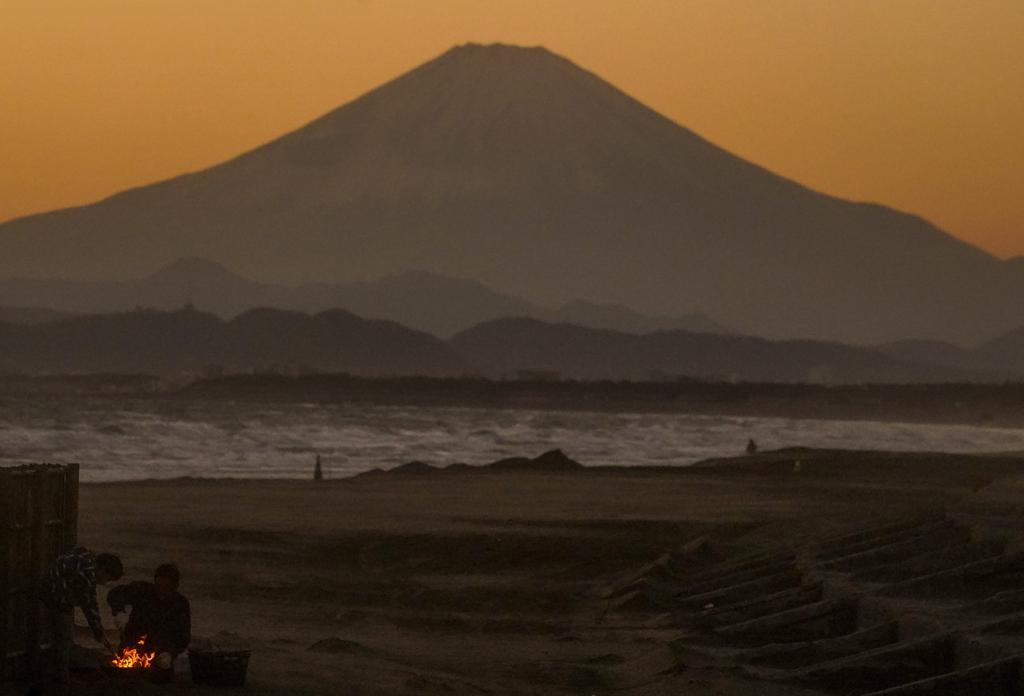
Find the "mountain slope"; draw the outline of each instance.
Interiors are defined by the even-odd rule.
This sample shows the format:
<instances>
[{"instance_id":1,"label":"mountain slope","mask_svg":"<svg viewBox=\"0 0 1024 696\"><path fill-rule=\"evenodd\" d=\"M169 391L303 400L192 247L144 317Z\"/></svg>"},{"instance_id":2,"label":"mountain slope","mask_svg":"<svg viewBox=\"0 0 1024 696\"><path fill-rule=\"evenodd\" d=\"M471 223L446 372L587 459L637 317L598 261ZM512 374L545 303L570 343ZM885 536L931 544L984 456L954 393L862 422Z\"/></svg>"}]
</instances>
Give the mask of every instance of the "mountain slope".
<instances>
[{"instance_id":1,"label":"mountain slope","mask_svg":"<svg viewBox=\"0 0 1024 696\"><path fill-rule=\"evenodd\" d=\"M94 205L25 218L0 226L0 274L111 279L148 273L180 256L196 255L227 264L248 276L276 282L380 277L414 269L481 281L498 291L552 307L577 298L632 307L646 314L678 316L699 308L724 323L764 336L805 336L875 344L910 337L977 343L1024 322L1017 298L1024 292L1024 272L949 236L919 218L874 205L847 202L816 193L733 156L656 113L585 70L543 49L469 45L456 48L296 131L214 168L120 194Z\"/></svg>"},{"instance_id":2,"label":"mountain slope","mask_svg":"<svg viewBox=\"0 0 1024 696\"><path fill-rule=\"evenodd\" d=\"M945 342L909 339L876 346L876 350L895 359L921 364L966 369L979 366L979 361L976 350L967 349L955 344Z\"/></svg>"},{"instance_id":3,"label":"mountain slope","mask_svg":"<svg viewBox=\"0 0 1024 696\"><path fill-rule=\"evenodd\" d=\"M809 341L771 341L749 337L669 331L637 335L522 319L508 319L486 323L455 336L450 343L475 369L492 376L510 376L522 371L556 373L565 378L629 380L688 378L711 380L836 383L957 381L978 378L983 374L942 366L923 365L891 358L876 351L832 343Z\"/></svg>"},{"instance_id":4,"label":"mountain slope","mask_svg":"<svg viewBox=\"0 0 1024 696\"><path fill-rule=\"evenodd\" d=\"M42 308L31 306L0 306L0 321L15 324L41 324L68 318L70 313L47 308Z\"/></svg>"},{"instance_id":5,"label":"mountain slope","mask_svg":"<svg viewBox=\"0 0 1024 696\"><path fill-rule=\"evenodd\" d=\"M553 319L589 326L635 332L670 328L725 333L729 331L701 313L678 318L648 317L625 307L574 301L555 311L515 297L498 293L476 281L450 278L423 271L411 271L375 280L344 284L312 283L292 287L254 282L203 258L181 258L143 279L110 282L33 279L0 279L0 296L24 306L44 306L65 312L105 313L126 311L138 307L168 310L180 308L188 302L227 319L254 307L269 307L314 313L339 307L368 318L389 320L445 338L485 321L511 316ZM0 319L20 323L34 323L61 318L60 312L0 310Z\"/></svg>"},{"instance_id":6,"label":"mountain slope","mask_svg":"<svg viewBox=\"0 0 1024 696\"><path fill-rule=\"evenodd\" d=\"M32 326L20 326L0 323L0 366L9 371L28 373L130 373L175 374L181 372L201 372L216 364L232 372L269 369L342 372L365 375L458 375L465 371L465 364L445 343L433 337L390 322L366 320L338 309L313 315L269 309L250 310L227 323L214 315L187 309L174 312L143 310L123 313L87 316Z\"/></svg>"},{"instance_id":7,"label":"mountain slope","mask_svg":"<svg viewBox=\"0 0 1024 696\"><path fill-rule=\"evenodd\" d=\"M728 334L736 333L702 313L697 312L677 317L660 316L656 317L649 317L622 305L593 303L582 300L575 300L564 305L552 313L547 313L547 319L556 323L564 323L593 328L640 334L662 331L682 330L699 333ZM532 316L523 314L515 315L509 313L504 316ZM540 313L533 316L541 319Z\"/></svg>"},{"instance_id":8,"label":"mountain slope","mask_svg":"<svg viewBox=\"0 0 1024 696\"><path fill-rule=\"evenodd\" d=\"M977 361L1009 373L1024 374L1024 327L1018 327L980 346L974 351Z\"/></svg>"},{"instance_id":9,"label":"mountain slope","mask_svg":"<svg viewBox=\"0 0 1024 696\"><path fill-rule=\"evenodd\" d=\"M142 373L164 375L202 373L212 366L228 371L336 372L370 376L407 375L455 376L474 374L496 377L516 376L519 371L554 372L565 378L596 380L669 380L677 378L779 382L851 383L956 381L991 378L986 373L896 360L875 351L838 344L809 341L775 342L748 337L666 330L640 335L525 319L504 319L480 324L446 342L392 322L366 320L344 310L331 310L313 315L265 308L250 310L229 321L190 308L171 312L147 310L77 317L39 325L0 324L0 372L35 374L104 373Z\"/></svg>"}]
</instances>

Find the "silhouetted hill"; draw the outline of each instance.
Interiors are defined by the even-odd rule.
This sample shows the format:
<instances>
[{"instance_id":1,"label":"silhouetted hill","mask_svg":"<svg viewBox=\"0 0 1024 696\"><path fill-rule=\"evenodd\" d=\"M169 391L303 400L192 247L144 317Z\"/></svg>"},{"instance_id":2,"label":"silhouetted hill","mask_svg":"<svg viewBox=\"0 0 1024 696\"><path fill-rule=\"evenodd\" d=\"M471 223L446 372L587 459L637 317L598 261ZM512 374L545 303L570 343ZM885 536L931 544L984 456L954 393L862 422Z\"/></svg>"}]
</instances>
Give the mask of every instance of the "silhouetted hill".
<instances>
[{"instance_id":1,"label":"silhouetted hill","mask_svg":"<svg viewBox=\"0 0 1024 696\"><path fill-rule=\"evenodd\" d=\"M880 345L876 349L880 352L893 358L918 364L957 368L967 370L979 367L979 362L975 351L949 342L907 339Z\"/></svg>"},{"instance_id":2,"label":"silhouetted hill","mask_svg":"<svg viewBox=\"0 0 1024 696\"><path fill-rule=\"evenodd\" d=\"M1024 375L1024 326L1004 334L991 341L979 346L975 352L978 361L986 365L1019 375Z\"/></svg>"},{"instance_id":3,"label":"silhouetted hill","mask_svg":"<svg viewBox=\"0 0 1024 696\"><path fill-rule=\"evenodd\" d=\"M466 371L463 363L450 347L435 337L390 322L365 320L345 311L335 310L312 315L269 309L251 310L228 322L210 314L188 309L174 312L142 311L81 317L34 326L0 325L0 364L5 370L29 373L99 373L104 372L166 374L204 371L215 365L230 371L275 370L288 372L325 371L367 375L456 375Z\"/></svg>"},{"instance_id":4,"label":"silhouetted hill","mask_svg":"<svg viewBox=\"0 0 1024 696\"><path fill-rule=\"evenodd\" d=\"M207 257L265 282L290 283L382 277L414 269L481 281L501 293L554 307L577 298L624 305L653 316L682 316L698 308L723 323L760 336L801 336L872 344L912 337L975 344L1024 323L1024 271L954 238L920 218L877 205L851 202L820 194L738 158L658 114L592 74L541 48L467 45L452 50L295 131L213 168L120 193L96 204L18 219L0 226L0 276L69 277L97 280L122 279L152 272L182 256Z\"/></svg>"},{"instance_id":5,"label":"silhouetted hill","mask_svg":"<svg viewBox=\"0 0 1024 696\"><path fill-rule=\"evenodd\" d=\"M727 332L704 315L696 314L678 319L646 317L626 307L598 305L580 300L555 311L516 297L500 294L476 281L450 278L423 271L410 271L376 280L345 284L311 283L292 287L259 283L231 272L222 265L198 258L181 258L143 279L113 282L24 279L0 280L0 296L10 302L48 307L72 312L109 313L144 307L166 310L181 308L187 301L228 319L253 307L273 307L304 312L317 312L340 307L364 317L386 319L445 338L485 321L511 316L556 319L583 325L627 331L649 331L661 328L682 328L698 331Z\"/></svg>"},{"instance_id":6,"label":"silhouetted hill","mask_svg":"<svg viewBox=\"0 0 1024 696\"><path fill-rule=\"evenodd\" d=\"M50 322L70 317L72 313L64 312L52 309L35 307L22 307L0 306L0 322L4 322L16 324L37 324Z\"/></svg>"},{"instance_id":7,"label":"silhouetted hill","mask_svg":"<svg viewBox=\"0 0 1024 696\"><path fill-rule=\"evenodd\" d=\"M737 332L720 324L704 314L697 312L678 317L659 316L649 317L622 305L593 303L583 300L575 300L550 313L533 315L533 318L541 318L557 323L564 323L593 328L640 334L658 331L668 331L681 330L699 333L732 334ZM518 316L529 316L524 314L516 315L509 313L505 317Z\"/></svg>"},{"instance_id":8,"label":"silhouetted hill","mask_svg":"<svg viewBox=\"0 0 1024 696\"><path fill-rule=\"evenodd\" d=\"M948 343L910 340L880 346L879 350L892 357L916 363L956 368L964 371L983 372L988 374L994 379L1018 380L1024 377L1024 326L973 348L966 348Z\"/></svg>"},{"instance_id":9,"label":"silhouetted hill","mask_svg":"<svg viewBox=\"0 0 1024 696\"><path fill-rule=\"evenodd\" d=\"M880 351L816 341L774 341L741 336L680 331L659 331L641 335L519 318L488 321L445 341L390 321L364 319L348 311L336 309L313 314L269 308L250 309L227 322L213 314L187 309L170 312L148 310L81 316L35 325L0 324L0 372L33 374L142 373L165 375L182 373L270 371L288 373L328 372L370 376L395 375L453 376L471 374L493 377L566 378L590 380L672 380L680 378L733 381L838 383L1003 380L1009 370L989 370L996 357L980 358L967 350L962 364L938 364L917 350L918 360L891 357ZM1021 333L985 348L995 356L1018 352ZM1024 364L1018 360L1019 374L1024 374Z\"/></svg>"},{"instance_id":10,"label":"silhouetted hill","mask_svg":"<svg viewBox=\"0 0 1024 696\"><path fill-rule=\"evenodd\" d=\"M291 292L295 305L315 305L342 306L362 316L386 318L446 338L480 322L504 316L534 315L544 310L522 299L498 293L476 281L449 278L433 273L418 271L409 271L377 280L341 285L306 285Z\"/></svg>"},{"instance_id":11,"label":"silhouetted hill","mask_svg":"<svg viewBox=\"0 0 1024 696\"><path fill-rule=\"evenodd\" d=\"M253 307L280 305L283 288L259 283L233 273L221 265L195 257L178 259L147 277L120 281L79 281L66 279L16 278L0 279L0 294L9 304L43 307L65 312L90 313L110 313L127 311L139 307L167 310L180 308L190 300L203 309L227 318Z\"/></svg>"},{"instance_id":12,"label":"silhouetted hill","mask_svg":"<svg viewBox=\"0 0 1024 696\"><path fill-rule=\"evenodd\" d=\"M523 319L491 321L455 336L450 343L476 369L491 376L505 376L527 371L537 374L555 373L564 378L599 379L656 379L684 378L749 381L835 383L956 381L968 375L963 371L893 359L876 351L831 343L808 341L771 341L749 337L691 333L679 331L636 335Z\"/></svg>"}]
</instances>

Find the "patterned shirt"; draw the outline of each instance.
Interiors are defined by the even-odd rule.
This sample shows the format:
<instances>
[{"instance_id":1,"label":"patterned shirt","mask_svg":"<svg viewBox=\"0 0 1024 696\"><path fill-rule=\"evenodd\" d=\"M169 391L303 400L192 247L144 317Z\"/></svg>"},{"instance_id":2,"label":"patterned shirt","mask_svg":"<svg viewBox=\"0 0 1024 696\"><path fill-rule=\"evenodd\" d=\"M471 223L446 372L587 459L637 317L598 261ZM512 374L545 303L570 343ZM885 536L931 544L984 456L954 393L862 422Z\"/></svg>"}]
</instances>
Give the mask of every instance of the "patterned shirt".
<instances>
[{"instance_id":1,"label":"patterned shirt","mask_svg":"<svg viewBox=\"0 0 1024 696\"><path fill-rule=\"evenodd\" d=\"M77 606L81 609L95 638L102 643L105 635L100 618L97 599L96 576L97 565L95 553L78 546L70 552L57 558L43 581L43 597L51 607L60 611L70 611Z\"/></svg>"}]
</instances>

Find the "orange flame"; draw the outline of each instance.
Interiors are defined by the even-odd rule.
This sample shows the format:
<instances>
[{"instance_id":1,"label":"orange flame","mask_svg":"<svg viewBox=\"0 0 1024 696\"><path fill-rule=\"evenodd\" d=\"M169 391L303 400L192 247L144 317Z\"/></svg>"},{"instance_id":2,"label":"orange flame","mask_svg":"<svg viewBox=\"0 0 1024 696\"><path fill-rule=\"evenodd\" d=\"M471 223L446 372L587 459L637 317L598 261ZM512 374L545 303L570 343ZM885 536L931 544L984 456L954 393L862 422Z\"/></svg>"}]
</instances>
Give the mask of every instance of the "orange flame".
<instances>
[{"instance_id":1,"label":"orange flame","mask_svg":"<svg viewBox=\"0 0 1024 696\"><path fill-rule=\"evenodd\" d=\"M119 669L149 668L156 655L156 652L143 652L147 635L140 638L135 647L127 647L123 649L112 659L111 664Z\"/></svg>"}]
</instances>

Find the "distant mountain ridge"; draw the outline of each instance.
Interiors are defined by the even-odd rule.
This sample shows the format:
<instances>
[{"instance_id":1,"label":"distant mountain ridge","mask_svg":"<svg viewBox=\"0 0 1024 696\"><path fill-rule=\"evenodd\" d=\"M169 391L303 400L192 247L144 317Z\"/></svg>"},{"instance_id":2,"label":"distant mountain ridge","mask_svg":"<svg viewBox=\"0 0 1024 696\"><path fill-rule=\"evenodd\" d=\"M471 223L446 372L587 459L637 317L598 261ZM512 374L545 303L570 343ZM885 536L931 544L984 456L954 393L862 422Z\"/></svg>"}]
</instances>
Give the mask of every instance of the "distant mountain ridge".
<instances>
[{"instance_id":1,"label":"distant mountain ridge","mask_svg":"<svg viewBox=\"0 0 1024 696\"><path fill-rule=\"evenodd\" d=\"M814 341L772 341L748 337L678 331L635 334L518 318L487 321L446 341L389 321L364 319L341 309L313 314L266 308L252 309L228 321L207 313L188 308L171 312L147 310L75 317L37 325L0 324L0 372L19 374L142 373L161 375L239 373L266 371L289 373L329 372L371 376L427 376L448 377L472 375L500 378L662 381L683 380L840 383L969 381L989 379L988 373L914 362L867 349Z\"/></svg>"},{"instance_id":2,"label":"distant mountain ridge","mask_svg":"<svg viewBox=\"0 0 1024 696\"><path fill-rule=\"evenodd\" d=\"M753 334L777 338L805 337L871 345L911 338L977 344L1024 324L1024 269L1019 262L1003 262L916 217L873 204L846 201L818 193L735 156L655 112L589 72L544 49L471 45L459 46L298 129L215 167L118 194L95 204L27 217L0 225L0 275L105 280L148 274L182 256L209 258L262 281L279 283L394 276L413 269L482 282L497 292L543 306L559 306L576 298L630 307L648 316L678 316L698 308L716 320Z\"/></svg>"},{"instance_id":3,"label":"distant mountain ridge","mask_svg":"<svg viewBox=\"0 0 1024 696\"><path fill-rule=\"evenodd\" d=\"M942 342L909 340L878 346L878 351L891 357L919 364L977 372L985 372L993 378L1015 381L1024 378L1024 325L972 348Z\"/></svg>"},{"instance_id":4,"label":"distant mountain ridge","mask_svg":"<svg viewBox=\"0 0 1024 696\"><path fill-rule=\"evenodd\" d=\"M530 315L522 314L517 316L540 318L558 323L567 323L590 328L613 330L626 333L643 334L658 331L685 331L697 333L724 334L735 334L735 331L720 324L701 312L695 312L677 317L659 316L649 317L622 305L593 303L583 300L574 300L551 312Z\"/></svg>"},{"instance_id":5,"label":"distant mountain ridge","mask_svg":"<svg viewBox=\"0 0 1024 696\"><path fill-rule=\"evenodd\" d=\"M984 373L901 360L870 349L815 341L771 341L752 337L665 331L639 335L524 319L504 319L482 324L454 337L450 343L473 368L494 378L522 373L590 380L612 379L645 380L668 380L682 378L722 381L837 383L964 381L983 378Z\"/></svg>"},{"instance_id":6,"label":"distant mountain ridge","mask_svg":"<svg viewBox=\"0 0 1024 696\"><path fill-rule=\"evenodd\" d=\"M31 306L0 306L0 322L29 325L46 323L70 317L73 313Z\"/></svg>"},{"instance_id":7,"label":"distant mountain ridge","mask_svg":"<svg viewBox=\"0 0 1024 696\"><path fill-rule=\"evenodd\" d=\"M255 307L269 307L314 313L340 307L364 317L389 320L445 338L485 321L511 316L528 317L640 333L661 329L675 329L721 333L733 333L699 312L681 317L648 317L625 307L577 300L555 310L497 292L476 281L447 278L434 273L413 270L376 280L343 284L311 283L292 287L261 283L239 276L218 263L194 257L178 259L148 277L135 280L109 282L36 279L0 279L0 296L8 303L24 307L44 306L60 312L105 313L147 307L165 310L180 308L187 302L228 319ZM35 317L39 312L9 310L7 320L17 322Z\"/></svg>"},{"instance_id":8,"label":"distant mountain ridge","mask_svg":"<svg viewBox=\"0 0 1024 696\"><path fill-rule=\"evenodd\" d=\"M210 370L236 372L261 371L329 371L371 376L418 374L441 376L456 375L467 371L463 360L442 340L391 322L366 320L339 309L311 315L274 309L252 309L227 322L214 315L190 309L169 312L150 310L84 316L31 326L0 323L0 370L27 374L121 373L178 374L184 372L202 374Z\"/></svg>"}]
</instances>

